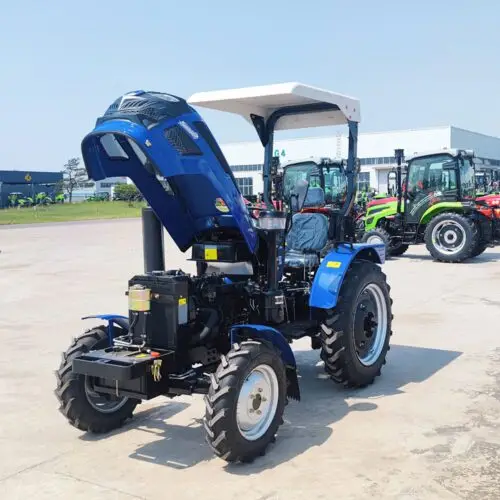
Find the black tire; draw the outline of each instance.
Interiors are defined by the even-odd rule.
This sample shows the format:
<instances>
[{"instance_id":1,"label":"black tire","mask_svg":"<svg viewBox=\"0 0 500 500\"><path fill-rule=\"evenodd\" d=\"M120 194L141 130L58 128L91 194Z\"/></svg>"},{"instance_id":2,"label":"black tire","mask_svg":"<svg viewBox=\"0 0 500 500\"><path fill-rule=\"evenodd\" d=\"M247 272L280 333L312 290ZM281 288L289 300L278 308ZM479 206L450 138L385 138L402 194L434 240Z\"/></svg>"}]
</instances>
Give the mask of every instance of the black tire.
<instances>
[{"instance_id":1,"label":"black tire","mask_svg":"<svg viewBox=\"0 0 500 500\"><path fill-rule=\"evenodd\" d=\"M440 214L434 217L427 225L424 236L424 240L427 248L433 258L441 262L458 263L472 257L474 252L478 246L480 237L477 225L470 218L458 213L451 212ZM454 251L455 244L447 241L448 233L453 238L457 238L459 249ZM445 249L451 249L448 254Z\"/></svg>"},{"instance_id":2,"label":"black tire","mask_svg":"<svg viewBox=\"0 0 500 500\"><path fill-rule=\"evenodd\" d=\"M384 243L386 251L386 258L389 258L391 254L390 252L391 246L391 235L384 229L380 227L375 228L364 233L361 239L361 242L366 243L371 239L378 239Z\"/></svg>"},{"instance_id":3,"label":"black tire","mask_svg":"<svg viewBox=\"0 0 500 500\"><path fill-rule=\"evenodd\" d=\"M390 247L390 256L400 256L402 255L408 250L409 246L408 244L404 244L400 243Z\"/></svg>"},{"instance_id":4,"label":"black tire","mask_svg":"<svg viewBox=\"0 0 500 500\"><path fill-rule=\"evenodd\" d=\"M321 325L320 337L322 343L321 358L324 362L325 370L335 382L342 384L346 387L361 388L373 383L376 377L380 375L382 367L386 362L386 355L390 348L390 338L392 334L392 300L390 296L390 287L387 283L385 275L376 263L365 261L354 261L347 272L340 290L337 306L332 309L325 311L325 318ZM383 309L385 304L385 316L386 328L373 340L378 342L376 351L381 350L376 357L369 365L362 362L358 352L358 346L356 342L356 334L360 334L357 312L360 307L364 305L361 301L365 290L368 285L375 285Z\"/></svg>"},{"instance_id":5,"label":"black tire","mask_svg":"<svg viewBox=\"0 0 500 500\"><path fill-rule=\"evenodd\" d=\"M369 239L374 237L378 238L385 244L386 250L386 258L390 258L392 256L399 256L405 253L409 247L409 245L401 243L391 237L390 233L381 227L378 227L365 233L360 241L367 243Z\"/></svg>"},{"instance_id":6,"label":"black tire","mask_svg":"<svg viewBox=\"0 0 500 500\"><path fill-rule=\"evenodd\" d=\"M216 455L229 462L252 462L256 457L264 455L268 445L275 440L275 436L279 427L283 422L283 414L286 401L287 379L284 365L279 353L272 347L256 341L245 341L240 344L235 344L228 354L221 357L221 362L215 374L211 374L211 383L208 393L205 397L206 411L204 422L206 433L206 440ZM239 428L237 417L237 404L242 386L249 374L257 367L263 365L270 368L275 373L277 382L277 406L272 420L263 435L253 440L247 439Z\"/></svg>"},{"instance_id":7,"label":"black tire","mask_svg":"<svg viewBox=\"0 0 500 500\"><path fill-rule=\"evenodd\" d=\"M373 238L377 238L381 240L386 246L386 248L390 248L391 236L386 230L381 227L378 227L365 232L362 237L362 242L366 243L369 239Z\"/></svg>"},{"instance_id":8,"label":"black tire","mask_svg":"<svg viewBox=\"0 0 500 500\"><path fill-rule=\"evenodd\" d=\"M90 351L106 347L108 343L107 328L103 325L90 330L75 340L63 355L61 365L56 372L57 384L55 394L60 404L60 411L73 426L83 431L94 433L105 433L121 427L127 419L132 417L133 412L140 400L124 398L116 402L117 407L116 411L105 412L97 410L90 401L88 381L84 375L72 373L72 362L75 357ZM115 336L121 334L122 329L114 327Z\"/></svg>"},{"instance_id":9,"label":"black tire","mask_svg":"<svg viewBox=\"0 0 500 500\"><path fill-rule=\"evenodd\" d=\"M471 258L473 258L478 256L482 254L488 247L488 243L481 241L479 241L476 247L472 253Z\"/></svg>"}]
</instances>

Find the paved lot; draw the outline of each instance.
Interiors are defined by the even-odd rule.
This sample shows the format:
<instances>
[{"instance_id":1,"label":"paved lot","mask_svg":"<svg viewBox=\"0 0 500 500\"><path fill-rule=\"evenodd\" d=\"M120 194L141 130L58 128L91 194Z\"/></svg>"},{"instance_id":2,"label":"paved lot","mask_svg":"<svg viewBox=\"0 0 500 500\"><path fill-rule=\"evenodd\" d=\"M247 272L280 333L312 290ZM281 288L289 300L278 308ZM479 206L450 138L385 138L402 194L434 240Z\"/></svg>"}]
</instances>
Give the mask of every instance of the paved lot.
<instances>
[{"instance_id":1,"label":"paved lot","mask_svg":"<svg viewBox=\"0 0 500 500\"><path fill-rule=\"evenodd\" d=\"M126 312L126 281L133 273L143 271L139 221L130 220L0 229L0 337L3 347L0 362L0 497L4 499L126 499L130 498L213 499L366 499L499 499L500 485L500 252L491 248L473 263L458 265L437 264L428 258L424 248L417 247L408 255L385 266L392 288L395 315L393 343L383 375L369 389L348 393L324 379L317 352L310 351L305 341L294 344L300 367L303 402L288 405L285 422L275 444L263 458L248 466L229 466L213 456L205 444L200 419L204 410L201 396L173 400L160 399L140 406L135 419L125 429L103 438L87 437L67 424L56 408L54 371L70 339L87 327L78 318L93 312ZM169 244L168 253L169 267L193 268Z\"/></svg>"}]
</instances>

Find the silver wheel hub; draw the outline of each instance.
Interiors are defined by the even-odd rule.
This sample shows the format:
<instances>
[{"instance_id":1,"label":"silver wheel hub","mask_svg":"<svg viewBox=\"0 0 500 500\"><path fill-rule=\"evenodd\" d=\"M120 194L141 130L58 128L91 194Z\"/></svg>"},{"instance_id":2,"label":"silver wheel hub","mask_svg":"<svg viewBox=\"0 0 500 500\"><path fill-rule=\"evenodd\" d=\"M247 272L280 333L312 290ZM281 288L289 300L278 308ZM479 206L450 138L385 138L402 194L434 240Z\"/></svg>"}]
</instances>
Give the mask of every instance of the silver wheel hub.
<instances>
[{"instance_id":1,"label":"silver wheel hub","mask_svg":"<svg viewBox=\"0 0 500 500\"><path fill-rule=\"evenodd\" d=\"M367 243L374 244L383 244L384 242L384 241L380 236L374 235L373 236L369 236L366 241Z\"/></svg>"},{"instance_id":2,"label":"silver wheel hub","mask_svg":"<svg viewBox=\"0 0 500 500\"><path fill-rule=\"evenodd\" d=\"M377 362L384 348L388 333L388 309L384 293L378 284L370 283L363 289L358 297L358 304L356 312L357 318L359 314L358 330L364 330L355 332L356 340L356 349L358 358L361 364L365 366L371 366Z\"/></svg>"},{"instance_id":3,"label":"silver wheel hub","mask_svg":"<svg viewBox=\"0 0 500 500\"><path fill-rule=\"evenodd\" d=\"M433 245L441 254L454 255L460 252L466 244L467 238L464 230L462 226L453 220L445 220L438 223L433 229L431 236Z\"/></svg>"},{"instance_id":4,"label":"silver wheel hub","mask_svg":"<svg viewBox=\"0 0 500 500\"><path fill-rule=\"evenodd\" d=\"M452 231L449 230L445 232L443 236L446 243L453 244L458 240L458 237L456 233Z\"/></svg>"},{"instance_id":5,"label":"silver wheel hub","mask_svg":"<svg viewBox=\"0 0 500 500\"><path fill-rule=\"evenodd\" d=\"M236 416L239 431L244 438L250 441L256 440L263 436L267 431L272 423L277 410L279 395L279 386L277 377L275 371L271 366L262 364L253 369L242 384L238 398Z\"/></svg>"}]
</instances>

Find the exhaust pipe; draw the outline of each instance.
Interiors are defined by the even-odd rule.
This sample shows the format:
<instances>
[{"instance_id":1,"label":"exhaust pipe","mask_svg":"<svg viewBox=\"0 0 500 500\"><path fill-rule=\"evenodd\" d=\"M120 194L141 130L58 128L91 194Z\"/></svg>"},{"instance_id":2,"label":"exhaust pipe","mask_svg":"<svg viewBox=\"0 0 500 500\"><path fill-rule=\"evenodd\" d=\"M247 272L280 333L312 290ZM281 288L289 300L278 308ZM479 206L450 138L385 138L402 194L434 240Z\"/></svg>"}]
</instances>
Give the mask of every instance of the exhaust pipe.
<instances>
[{"instance_id":1,"label":"exhaust pipe","mask_svg":"<svg viewBox=\"0 0 500 500\"><path fill-rule=\"evenodd\" d=\"M142 209L143 248L144 262L144 269L145 273L150 273L154 271L165 271L164 244L164 236L162 224L151 207L147 206Z\"/></svg>"}]
</instances>

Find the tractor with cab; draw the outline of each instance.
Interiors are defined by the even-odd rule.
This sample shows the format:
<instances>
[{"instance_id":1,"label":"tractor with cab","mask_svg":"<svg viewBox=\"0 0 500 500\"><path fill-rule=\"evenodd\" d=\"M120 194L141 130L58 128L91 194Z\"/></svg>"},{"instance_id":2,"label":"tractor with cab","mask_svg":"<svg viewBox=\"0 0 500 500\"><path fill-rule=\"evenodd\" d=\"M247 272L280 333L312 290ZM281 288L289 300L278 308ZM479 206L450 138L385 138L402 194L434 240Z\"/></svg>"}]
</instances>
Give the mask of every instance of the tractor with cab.
<instances>
[{"instance_id":1,"label":"tractor with cab","mask_svg":"<svg viewBox=\"0 0 500 500\"><path fill-rule=\"evenodd\" d=\"M285 191L289 190L294 184L305 178L310 178L310 187L320 187L323 191L325 195L315 200L315 207L309 203L302 208L302 213L323 213L328 216L337 211L343 206L347 197L347 186L346 163L344 159L335 159L323 157L312 157L307 159L290 161L283 166L284 187ZM364 224L363 219L364 212L361 206L357 202L357 195L350 214L350 219L354 224L354 239L358 241L357 233L360 227ZM329 249L330 245L324 248ZM332 221L331 216L328 220Z\"/></svg>"},{"instance_id":2,"label":"tractor with cab","mask_svg":"<svg viewBox=\"0 0 500 500\"><path fill-rule=\"evenodd\" d=\"M402 186L402 166L404 154L403 150L395 150L398 165L397 172L397 198L388 198L369 208L365 220L365 232L361 241L370 242L385 242L387 254L393 256L402 255L411 245L424 243L435 260L446 262L461 262L481 254L487 247L497 244L499 239L498 212L487 202L477 198L475 180L474 151L450 149L418 154L407 159L406 182Z\"/></svg>"},{"instance_id":3,"label":"tractor with cab","mask_svg":"<svg viewBox=\"0 0 500 500\"><path fill-rule=\"evenodd\" d=\"M119 428L133 413L139 402L161 396L204 395L205 411L203 422L207 441L214 454L229 462L249 462L264 454L283 423L283 416L288 400L300 400L298 369L290 343L309 336L313 349L318 349L326 371L333 381L355 389L373 383L385 363L391 337L392 305L389 286L381 267L386 256L383 243L353 244L349 221L355 195L357 164L356 159L360 105L356 99L296 82L194 94L188 101L168 93L136 91L125 94L113 102L82 142L82 155L89 178L96 180L117 176L129 176L150 204L142 210L144 273L132 276L127 284L128 313L93 315L104 323L87 331L70 344L56 373L56 393L62 414L75 428L92 433L104 433ZM341 207L331 214L302 212L302 208L325 196L321 187L311 187L310 173L286 189L272 161L275 130L347 124L349 135L349 153L346 163L346 197ZM198 106L238 114L254 126L264 150L263 182L265 208L255 218L246 205L223 153L197 110ZM174 243L194 261L205 264L194 276L178 269L165 270L164 228ZM328 238L330 227L336 244L322 260L319 254Z\"/></svg>"},{"instance_id":4,"label":"tractor with cab","mask_svg":"<svg viewBox=\"0 0 500 500\"><path fill-rule=\"evenodd\" d=\"M323 157L312 157L307 159L290 161L282 166L284 182L286 181L284 188L287 192L295 185L302 180L309 179L309 188L320 188L324 191L324 196L320 204L326 207L337 208L341 208L345 201L347 193L347 177L345 171L345 161L341 159L334 159Z\"/></svg>"}]
</instances>

